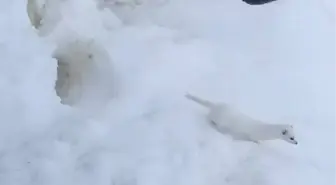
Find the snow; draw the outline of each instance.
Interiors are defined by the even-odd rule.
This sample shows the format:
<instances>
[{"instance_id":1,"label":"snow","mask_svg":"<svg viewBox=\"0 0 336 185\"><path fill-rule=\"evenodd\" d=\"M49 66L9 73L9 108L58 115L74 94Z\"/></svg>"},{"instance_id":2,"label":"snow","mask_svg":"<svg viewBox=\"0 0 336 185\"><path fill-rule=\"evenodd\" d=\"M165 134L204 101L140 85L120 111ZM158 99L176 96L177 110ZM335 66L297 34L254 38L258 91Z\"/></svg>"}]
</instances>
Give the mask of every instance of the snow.
<instances>
[{"instance_id":1,"label":"snow","mask_svg":"<svg viewBox=\"0 0 336 185\"><path fill-rule=\"evenodd\" d=\"M90 0L74 0L66 2L61 6L62 22L53 22L55 30L41 37L31 26L26 11L26 2L20 0L2 1L0 9L0 53L2 57L0 64L0 185L71 185L75 184L118 185L202 185L206 184L251 185L298 185L334 184L335 164L335 22L329 15L335 15L334 10L324 8L318 0L282 0L263 6L249 6L238 0L154 0L138 1L132 5L124 4L114 4L110 13L107 9L99 11ZM62 105L54 87L57 76L57 61L51 57L58 44L73 36L93 38L105 48L111 57L117 83L118 96L105 97L106 106L88 114L87 110ZM236 142L212 129L205 121L206 110L183 98L187 91L212 100L229 102L247 113L264 121L293 123L300 145L290 145L282 141L264 142L259 146L252 143ZM89 98L93 101L100 98L98 91ZM325 0L324 5L333 3Z\"/></svg>"}]
</instances>

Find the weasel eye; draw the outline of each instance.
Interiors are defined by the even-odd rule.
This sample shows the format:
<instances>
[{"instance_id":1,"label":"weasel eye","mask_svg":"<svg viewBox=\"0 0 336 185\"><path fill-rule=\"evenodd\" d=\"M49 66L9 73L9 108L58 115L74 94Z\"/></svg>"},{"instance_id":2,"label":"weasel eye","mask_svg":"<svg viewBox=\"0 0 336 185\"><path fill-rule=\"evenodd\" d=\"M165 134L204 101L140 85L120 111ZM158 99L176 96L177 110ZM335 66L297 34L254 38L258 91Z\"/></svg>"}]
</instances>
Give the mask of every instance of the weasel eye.
<instances>
[{"instance_id":1,"label":"weasel eye","mask_svg":"<svg viewBox=\"0 0 336 185\"><path fill-rule=\"evenodd\" d=\"M290 140L294 140L294 137L290 137Z\"/></svg>"},{"instance_id":2,"label":"weasel eye","mask_svg":"<svg viewBox=\"0 0 336 185\"><path fill-rule=\"evenodd\" d=\"M286 135L287 134L287 130L285 130L281 132L283 133L281 134Z\"/></svg>"}]
</instances>

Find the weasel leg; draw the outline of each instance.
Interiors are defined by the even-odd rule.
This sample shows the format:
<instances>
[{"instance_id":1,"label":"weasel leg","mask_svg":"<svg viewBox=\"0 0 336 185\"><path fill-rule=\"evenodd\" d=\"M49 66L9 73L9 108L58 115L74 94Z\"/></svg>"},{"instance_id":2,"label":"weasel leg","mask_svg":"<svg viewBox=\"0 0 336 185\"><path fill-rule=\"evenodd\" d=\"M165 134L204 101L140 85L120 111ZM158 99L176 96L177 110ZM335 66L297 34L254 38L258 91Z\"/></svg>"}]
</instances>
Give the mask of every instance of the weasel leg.
<instances>
[{"instance_id":1,"label":"weasel leg","mask_svg":"<svg viewBox=\"0 0 336 185\"><path fill-rule=\"evenodd\" d=\"M260 142L256 140L254 140L249 137L248 136L246 140L257 144L260 144Z\"/></svg>"},{"instance_id":2,"label":"weasel leg","mask_svg":"<svg viewBox=\"0 0 336 185\"><path fill-rule=\"evenodd\" d=\"M259 141L251 140L250 141L257 144L261 144L260 143Z\"/></svg>"},{"instance_id":3,"label":"weasel leg","mask_svg":"<svg viewBox=\"0 0 336 185\"><path fill-rule=\"evenodd\" d=\"M260 144L260 142L256 140L251 139L250 137L244 134L233 134L232 137L234 140L241 141L247 141L252 142L258 144Z\"/></svg>"},{"instance_id":4,"label":"weasel leg","mask_svg":"<svg viewBox=\"0 0 336 185\"><path fill-rule=\"evenodd\" d=\"M214 125L212 126L217 126L216 122L215 122L211 120L210 119L210 124Z\"/></svg>"}]
</instances>

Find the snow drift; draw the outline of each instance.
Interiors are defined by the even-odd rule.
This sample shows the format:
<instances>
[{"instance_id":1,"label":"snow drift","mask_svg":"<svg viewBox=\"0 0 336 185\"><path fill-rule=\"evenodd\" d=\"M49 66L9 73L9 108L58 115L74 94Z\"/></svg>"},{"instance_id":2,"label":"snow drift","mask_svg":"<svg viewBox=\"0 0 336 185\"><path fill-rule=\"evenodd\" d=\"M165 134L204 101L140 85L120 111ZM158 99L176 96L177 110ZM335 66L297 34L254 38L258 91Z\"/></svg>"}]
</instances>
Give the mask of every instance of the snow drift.
<instances>
[{"instance_id":1,"label":"snow drift","mask_svg":"<svg viewBox=\"0 0 336 185\"><path fill-rule=\"evenodd\" d=\"M56 93L61 99L61 103L82 108L85 104L90 107L90 112L98 107L93 104L102 106L109 99L115 95L116 88L113 68L111 59L108 53L102 45L98 43L99 40L92 38L92 32L88 31L85 27L84 30L78 29L80 25L75 23L76 18L67 18L71 14L77 10L72 2L66 2L47 0L39 3L37 0L29 0L27 3L27 14L33 27L36 28L38 35L57 46L51 57L57 59L57 78L55 86ZM92 1L90 6L93 8L93 18L99 14L97 8L96 10ZM98 29L103 29L102 25L96 25ZM88 101L89 97L95 97L93 101ZM95 92L94 96L91 92Z\"/></svg>"},{"instance_id":2,"label":"snow drift","mask_svg":"<svg viewBox=\"0 0 336 185\"><path fill-rule=\"evenodd\" d=\"M53 56L58 62L57 79L55 88L57 95L61 97L62 101L60 102L70 105L77 105L82 103L90 97L95 97L94 102L90 102L90 106L100 101L98 100L104 98L103 102L114 96L114 92L116 87L113 82L115 81L113 73L112 62L107 52L93 40L89 40L87 41L82 39L64 43L58 46L58 48L54 51ZM92 91L96 93L92 95Z\"/></svg>"},{"instance_id":3,"label":"snow drift","mask_svg":"<svg viewBox=\"0 0 336 185\"><path fill-rule=\"evenodd\" d=\"M3 2L0 10L1 41L0 84L1 91L0 121L0 184L13 185L21 184L48 185L96 184L100 185L111 184L163 185L168 184L194 185L203 184L258 185L334 184L335 129L334 32L333 25L315 0L279 1L265 6L251 7L240 1L198 0L145 1L133 8L126 6L112 6L113 12L100 10L90 1L71 0L61 6L62 21L56 25L51 34L41 38L32 28L26 12L26 2L14 0ZM73 38L72 34L89 41L92 37L109 54L120 85L117 98L106 100L107 106L93 115L61 104L54 88L57 77L57 60L51 57L61 41ZM266 142L259 146L243 142L236 142L210 128L204 120L205 112L186 101L183 95L187 91L233 104L249 114L264 120L289 122L295 124L300 144L295 148L282 142ZM87 99L95 99L94 94Z\"/></svg>"}]
</instances>

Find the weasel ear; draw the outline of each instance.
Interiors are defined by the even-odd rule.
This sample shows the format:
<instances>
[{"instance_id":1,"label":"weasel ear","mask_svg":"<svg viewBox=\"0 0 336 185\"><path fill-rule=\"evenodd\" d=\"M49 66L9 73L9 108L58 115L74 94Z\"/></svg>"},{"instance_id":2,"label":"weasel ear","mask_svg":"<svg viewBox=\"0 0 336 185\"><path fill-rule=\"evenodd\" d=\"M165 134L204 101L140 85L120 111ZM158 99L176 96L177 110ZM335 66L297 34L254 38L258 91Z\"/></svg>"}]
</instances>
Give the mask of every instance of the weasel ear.
<instances>
[{"instance_id":1,"label":"weasel ear","mask_svg":"<svg viewBox=\"0 0 336 185\"><path fill-rule=\"evenodd\" d=\"M287 129L285 129L282 131L282 135L286 135L288 133Z\"/></svg>"}]
</instances>

